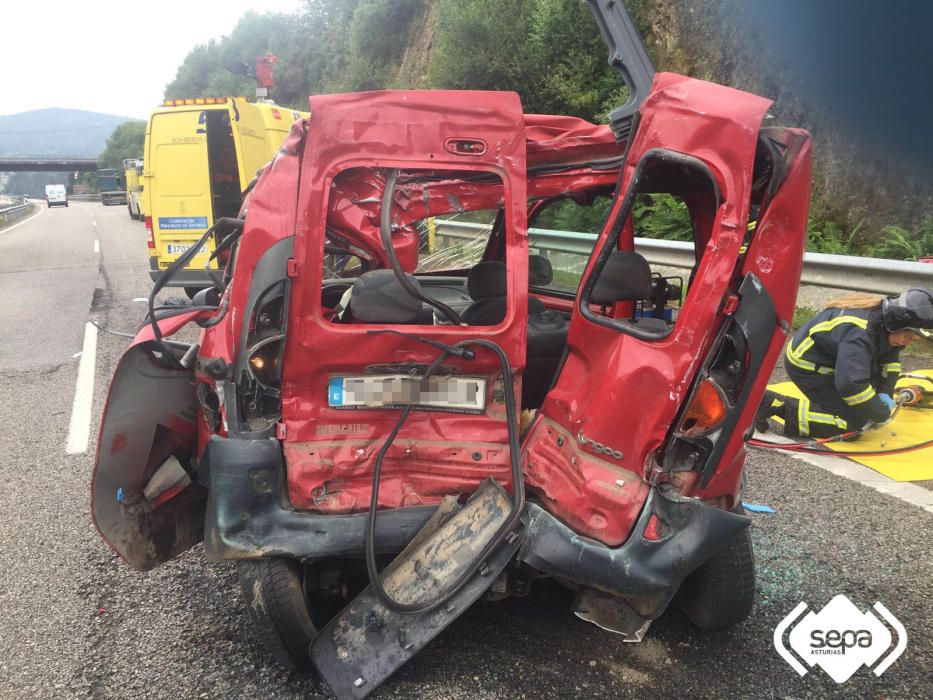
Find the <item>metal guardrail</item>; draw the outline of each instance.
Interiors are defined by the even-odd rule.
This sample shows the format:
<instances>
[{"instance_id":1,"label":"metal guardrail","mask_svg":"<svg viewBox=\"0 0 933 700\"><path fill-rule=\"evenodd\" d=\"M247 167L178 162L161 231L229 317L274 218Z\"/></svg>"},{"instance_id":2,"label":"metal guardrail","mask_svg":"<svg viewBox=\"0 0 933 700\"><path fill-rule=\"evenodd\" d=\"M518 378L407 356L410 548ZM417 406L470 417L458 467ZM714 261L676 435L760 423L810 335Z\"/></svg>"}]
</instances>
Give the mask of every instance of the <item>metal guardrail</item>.
<instances>
[{"instance_id":1,"label":"metal guardrail","mask_svg":"<svg viewBox=\"0 0 933 700\"><path fill-rule=\"evenodd\" d=\"M933 287L933 264L929 263L815 253L805 253L801 284L846 290L890 294L898 293L910 287ZM693 245L686 242L641 238L635 238L635 247L652 265L688 269L694 267L695 259ZM555 252L589 256L598 237L594 234L537 229L531 228L529 232L529 247ZM436 220L436 234L438 238L462 239L474 237L483 225L451 221Z\"/></svg>"},{"instance_id":2,"label":"metal guardrail","mask_svg":"<svg viewBox=\"0 0 933 700\"><path fill-rule=\"evenodd\" d=\"M31 209L34 204L23 198L23 203L11 205L0 209L0 226L3 226L27 214Z\"/></svg>"}]
</instances>

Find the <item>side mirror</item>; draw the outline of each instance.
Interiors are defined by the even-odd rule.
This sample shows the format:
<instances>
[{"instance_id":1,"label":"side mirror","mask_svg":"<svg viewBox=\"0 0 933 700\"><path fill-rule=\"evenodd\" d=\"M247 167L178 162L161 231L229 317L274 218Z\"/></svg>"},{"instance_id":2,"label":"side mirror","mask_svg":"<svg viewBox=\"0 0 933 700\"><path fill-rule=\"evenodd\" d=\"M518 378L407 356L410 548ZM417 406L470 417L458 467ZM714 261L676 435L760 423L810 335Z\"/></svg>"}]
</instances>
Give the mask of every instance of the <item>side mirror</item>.
<instances>
[{"instance_id":1,"label":"side mirror","mask_svg":"<svg viewBox=\"0 0 933 700\"><path fill-rule=\"evenodd\" d=\"M192 306L206 306L217 307L220 303L220 292L214 287L202 289L196 293L192 299Z\"/></svg>"}]
</instances>

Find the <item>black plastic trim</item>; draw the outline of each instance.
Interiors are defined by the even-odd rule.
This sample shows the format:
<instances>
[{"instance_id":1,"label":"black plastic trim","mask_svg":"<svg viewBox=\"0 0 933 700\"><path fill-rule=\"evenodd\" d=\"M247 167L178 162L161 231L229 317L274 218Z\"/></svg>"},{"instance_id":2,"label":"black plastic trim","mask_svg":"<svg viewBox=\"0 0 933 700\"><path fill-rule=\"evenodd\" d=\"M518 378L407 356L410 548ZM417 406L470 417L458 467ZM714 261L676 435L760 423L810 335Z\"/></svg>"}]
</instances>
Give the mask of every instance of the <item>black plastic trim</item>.
<instances>
[{"instance_id":1,"label":"black plastic trim","mask_svg":"<svg viewBox=\"0 0 933 700\"><path fill-rule=\"evenodd\" d=\"M652 609L638 611L645 617L653 618L661 613L683 580L750 524L750 518L706 505L703 501L667 494L652 486L632 534L624 544L613 548L579 535L536 503L526 505L527 522L526 539L516 558L540 571L618 596L629 598L653 598L656 602ZM643 535L651 516L657 516L663 538L649 541Z\"/></svg>"},{"instance_id":2,"label":"black plastic trim","mask_svg":"<svg viewBox=\"0 0 933 700\"><path fill-rule=\"evenodd\" d=\"M733 317L734 321L740 328L748 342L748 365L746 369L746 380L734 405L728 412L721 425L721 432L702 465L698 465L702 475L699 487L704 488L708 485L731 438L734 433L755 383L753 378L758 377L761 372L772 338L778 327L778 316L771 296L758 277L752 273L747 273L738 290L740 303Z\"/></svg>"},{"instance_id":3,"label":"black plastic trim","mask_svg":"<svg viewBox=\"0 0 933 700\"><path fill-rule=\"evenodd\" d=\"M213 561L285 557L308 561L339 557L362 557L367 513L344 515L322 514L294 510L287 501L285 494L284 467L280 443L275 439L230 439L214 436L209 440L205 456L209 465L210 487L205 520L204 544L206 557ZM436 508L432 505L380 511L376 532L376 550L380 553L399 553L423 526Z\"/></svg>"},{"instance_id":4,"label":"black plastic trim","mask_svg":"<svg viewBox=\"0 0 933 700\"><path fill-rule=\"evenodd\" d=\"M648 95L654 78L655 69L648 54L645 46L633 22L621 0L587 0L604 40L609 48L609 64L620 73L629 91L629 100L623 105L612 110L609 116L610 125L620 142L631 137L633 130L633 118Z\"/></svg>"}]
</instances>

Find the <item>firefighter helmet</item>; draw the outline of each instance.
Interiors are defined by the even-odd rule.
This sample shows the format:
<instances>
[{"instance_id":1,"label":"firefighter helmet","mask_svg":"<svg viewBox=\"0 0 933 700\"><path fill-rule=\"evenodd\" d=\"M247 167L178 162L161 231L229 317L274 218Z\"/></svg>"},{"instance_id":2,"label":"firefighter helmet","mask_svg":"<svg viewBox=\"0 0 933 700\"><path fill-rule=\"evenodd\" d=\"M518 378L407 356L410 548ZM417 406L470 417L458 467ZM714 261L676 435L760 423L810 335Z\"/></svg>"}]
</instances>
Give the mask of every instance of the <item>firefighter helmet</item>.
<instances>
[{"instance_id":1,"label":"firefighter helmet","mask_svg":"<svg viewBox=\"0 0 933 700\"><path fill-rule=\"evenodd\" d=\"M925 335L923 329L933 329L933 292L924 288L912 288L895 297L888 297L882 303L882 318L885 329L890 332L901 330L910 330L920 335Z\"/></svg>"}]
</instances>

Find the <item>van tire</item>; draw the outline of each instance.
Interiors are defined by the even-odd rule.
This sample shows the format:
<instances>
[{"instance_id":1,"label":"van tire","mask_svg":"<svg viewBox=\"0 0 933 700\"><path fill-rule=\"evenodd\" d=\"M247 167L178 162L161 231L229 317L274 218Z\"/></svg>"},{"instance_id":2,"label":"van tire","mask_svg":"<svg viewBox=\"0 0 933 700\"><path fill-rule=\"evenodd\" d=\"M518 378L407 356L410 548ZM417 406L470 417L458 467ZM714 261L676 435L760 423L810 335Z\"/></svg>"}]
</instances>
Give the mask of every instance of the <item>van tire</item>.
<instances>
[{"instance_id":1,"label":"van tire","mask_svg":"<svg viewBox=\"0 0 933 700\"><path fill-rule=\"evenodd\" d=\"M755 569L753 549L749 529L746 528L711 558L687 577L681 585L676 597L677 604L691 622L697 627L710 630L730 627L747 619L751 614L755 600ZM732 511L741 514L745 511L740 506Z\"/></svg>"},{"instance_id":2,"label":"van tire","mask_svg":"<svg viewBox=\"0 0 933 700\"><path fill-rule=\"evenodd\" d=\"M317 629L310 618L307 601L303 589L299 563L293 560L280 558L238 561L239 578L246 605L263 646L277 661L288 669L309 672L313 671L309 649L311 642L317 634Z\"/></svg>"}]
</instances>

